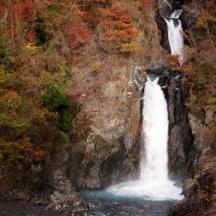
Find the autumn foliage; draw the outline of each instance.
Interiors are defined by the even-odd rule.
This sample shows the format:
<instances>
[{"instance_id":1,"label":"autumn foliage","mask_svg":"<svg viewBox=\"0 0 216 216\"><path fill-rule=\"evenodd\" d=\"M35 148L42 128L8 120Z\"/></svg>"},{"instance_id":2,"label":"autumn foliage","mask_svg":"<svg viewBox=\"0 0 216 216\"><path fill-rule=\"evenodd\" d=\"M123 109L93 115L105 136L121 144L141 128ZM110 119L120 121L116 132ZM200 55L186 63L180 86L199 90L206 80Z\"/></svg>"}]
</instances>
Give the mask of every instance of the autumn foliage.
<instances>
[{"instance_id":1,"label":"autumn foliage","mask_svg":"<svg viewBox=\"0 0 216 216\"><path fill-rule=\"evenodd\" d=\"M123 3L119 2L114 2L110 8L100 9L100 14L101 18L98 24L98 27L101 34L100 35L100 39L104 42L112 42L112 46L113 45L117 48L121 48L121 47L124 43L128 43L135 40L138 37L139 33L137 29L133 26L133 21L132 16L129 11L127 7Z\"/></svg>"},{"instance_id":2,"label":"autumn foliage","mask_svg":"<svg viewBox=\"0 0 216 216\"><path fill-rule=\"evenodd\" d=\"M13 16L14 20L18 21L19 20L24 20L33 21L35 18L35 4L34 0L26 0L22 2L16 2L13 6Z\"/></svg>"},{"instance_id":3,"label":"autumn foliage","mask_svg":"<svg viewBox=\"0 0 216 216\"><path fill-rule=\"evenodd\" d=\"M140 0L139 4L139 8L141 9L145 7L153 6L155 2L154 0Z\"/></svg>"},{"instance_id":4,"label":"autumn foliage","mask_svg":"<svg viewBox=\"0 0 216 216\"><path fill-rule=\"evenodd\" d=\"M88 42L92 39L92 36L86 25L81 21L73 21L66 23L64 27L65 34L68 41L68 43L71 49L73 49L79 47L79 46L84 44Z\"/></svg>"}]
</instances>

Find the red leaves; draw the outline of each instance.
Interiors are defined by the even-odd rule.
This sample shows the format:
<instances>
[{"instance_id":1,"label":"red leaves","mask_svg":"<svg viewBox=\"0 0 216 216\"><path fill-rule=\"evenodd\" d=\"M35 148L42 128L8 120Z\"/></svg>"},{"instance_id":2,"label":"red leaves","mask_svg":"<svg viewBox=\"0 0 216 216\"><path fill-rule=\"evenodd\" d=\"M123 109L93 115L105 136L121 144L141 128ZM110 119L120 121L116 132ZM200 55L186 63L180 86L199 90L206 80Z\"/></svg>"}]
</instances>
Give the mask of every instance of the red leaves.
<instances>
[{"instance_id":1,"label":"red leaves","mask_svg":"<svg viewBox=\"0 0 216 216\"><path fill-rule=\"evenodd\" d=\"M4 15L5 11L5 6L4 2L1 1L0 4L0 17L1 19Z\"/></svg>"},{"instance_id":2,"label":"red leaves","mask_svg":"<svg viewBox=\"0 0 216 216\"><path fill-rule=\"evenodd\" d=\"M149 7L150 6L154 5L154 0L141 0L139 4L139 8Z\"/></svg>"},{"instance_id":3,"label":"red leaves","mask_svg":"<svg viewBox=\"0 0 216 216\"><path fill-rule=\"evenodd\" d=\"M210 7L208 8L213 7L213 9L216 5L216 0L207 0L207 7Z\"/></svg>"},{"instance_id":4,"label":"red leaves","mask_svg":"<svg viewBox=\"0 0 216 216\"><path fill-rule=\"evenodd\" d=\"M14 17L17 21L17 19L23 21L33 21L35 18L35 14L34 7L35 9L35 4L34 0L25 0L27 1L15 3L13 6L13 11Z\"/></svg>"},{"instance_id":5,"label":"red leaves","mask_svg":"<svg viewBox=\"0 0 216 216\"><path fill-rule=\"evenodd\" d=\"M80 17L81 17L83 21L87 22L92 20L93 18L93 14L89 11L84 11L80 13Z\"/></svg>"},{"instance_id":6,"label":"red leaves","mask_svg":"<svg viewBox=\"0 0 216 216\"><path fill-rule=\"evenodd\" d=\"M92 36L86 25L83 22L79 21L72 21L68 23L64 26L64 31L70 47L71 48L73 49L88 42L92 39Z\"/></svg>"}]
</instances>

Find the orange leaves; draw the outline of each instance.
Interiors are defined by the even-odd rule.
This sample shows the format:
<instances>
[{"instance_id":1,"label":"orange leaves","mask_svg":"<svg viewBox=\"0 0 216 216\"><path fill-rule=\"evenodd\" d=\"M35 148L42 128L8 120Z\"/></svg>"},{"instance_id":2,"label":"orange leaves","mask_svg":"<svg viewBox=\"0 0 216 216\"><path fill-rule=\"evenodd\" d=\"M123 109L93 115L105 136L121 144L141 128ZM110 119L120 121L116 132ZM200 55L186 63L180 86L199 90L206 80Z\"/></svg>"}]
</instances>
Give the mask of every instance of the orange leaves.
<instances>
[{"instance_id":1,"label":"orange leaves","mask_svg":"<svg viewBox=\"0 0 216 216\"><path fill-rule=\"evenodd\" d=\"M173 69L171 70L180 70L185 72L186 73L192 73L194 71L195 67L195 66L192 61L187 61L182 65L180 67L178 60L178 56L168 55L166 57L166 64L171 68Z\"/></svg>"},{"instance_id":2,"label":"orange leaves","mask_svg":"<svg viewBox=\"0 0 216 216\"><path fill-rule=\"evenodd\" d=\"M109 18L115 20L121 20L127 23L130 23L132 20L132 18L127 8L119 2L117 2L113 4L111 8L105 9L101 9L101 16L105 18Z\"/></svg>"},{"instance_id":3,"label":"orange leaves","mask_svg":"<svg viewBox=\"0 0 216 216\"><path fill-rule=\"evenodd\" d=\"M71 49L77 48L77 47L86 43L92 39L92 36L86 25L83 22L79 21L70 21L72 22L68 22L64 27L64 30L66 37L68 40L69 45Z\"/></svg>"},{"instance_id":4,"label":"orange leaves","mask_svg":"<svg viewBox=\"0 0 216 216\"><path fill-rule=\"evenodd\" d=\"M113 41L122 40L120 41L125 42L133 38L136 38L138 36L138 32L137 32L132 28L127 28L129 29L119 30L107 30L104 34L104 38L109 41Z\"/></svg>"},{"instance_id":5,"label":"orange leaves","mask_svg":"<svg viewBox=\"0 0 216 216\"><path fill-rule=\"evenodd\" d=\"M111 28L115 27L121 29L123 29L131 27L131 24L129 23L127 23L123 21L102 21L104 22L100 22L99 21L98 26L110 27Z\"/></svg>"},{"instance_id":6,"label":"orange leaves","mask_svg":"<svg viewBox=\"0 0 216 216\"><path fill-rule=\"evenodd\" d=\"M45 159L45 158L47 154L47 152L42 150L37 150L33 151L33 157L34 161L39 162Z\"/></svg>"},{"instance_id":7,"label":"orange leaves","mask_svg":"<svg viewBox=\"0 0 216 216\"><path fill-rule=\"evenodd\" d=\"M120 2L114 2L111 6L110 8L101 9L99 10L100 16L100 21L97 25L100 33L100 39L104 42L112 42L113 47L119 49L123 43L128 43L134 40L138 37L139 34L137 30L133 25L132 20L133 22L132 15L129 11L126 5Z\"/></svg>"}]
</instances>

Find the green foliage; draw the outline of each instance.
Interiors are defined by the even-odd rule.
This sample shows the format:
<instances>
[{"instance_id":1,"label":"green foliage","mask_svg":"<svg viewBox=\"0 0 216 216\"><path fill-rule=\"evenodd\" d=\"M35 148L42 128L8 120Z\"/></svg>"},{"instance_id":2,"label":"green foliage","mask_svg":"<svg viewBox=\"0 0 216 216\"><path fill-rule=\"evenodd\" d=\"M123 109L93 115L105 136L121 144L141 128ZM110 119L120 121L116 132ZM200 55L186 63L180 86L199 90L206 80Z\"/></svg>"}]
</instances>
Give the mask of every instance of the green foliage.
<instances>
[{"instance_id":1,"label":"green foliage","mask_svg":"<svg viewBox=\"0 0 216 216\"><path fill-rule=\"evenodd\" d=\"M70 130L71 126L72 128L72 114L70 109L69 108L65 108L63 109L59 112L60 114L59 122L59 126L63 131L67 131Z\"/></svg>"},{"instance_id":2,"label":"green foliage","mask_svg":"<svg viewBox=\"0 0 216 216\"><path fill-rule=\"evenodd\" d=\"M41 98L43 105L51 111L58 112L59 114L59 126L63 131L67 131L71 128L72 124L72 117L70 101L68 95L67 95L65 90L64 87L55 84L49 86L44 94L43 94Z\"/></svg>"},{"instance_id":3,"label":"green foliage","mask_svg":"<svg viewBox=\"0 0 216 216\"><path fill-rule=\"evenodd\" d=\"M57 5L55 4L53 4L48 7L49 12L53 13L54 14L58 13L59 11L59 9Z\"/></svg>"},{"instance_id":4,"label":"green foliage","mask_svg":"<svg viewBox=\"0 0 216 216\"><path fill-rule=\"evenodd\" d=\"M205 63L205 64L200 65L197 70L195 74L194 74L192 78L193 80L196 84L199 89L205 88L204 87L208 82L211 75L213 75L213 74L215 70L215 66L209 63Z\"/></svg>"},{"instance_id":5,"label":"green foliage","mask_svg":"<svg viewBox=\"0 0 216 216\"><path fill-rule=\"evenodd\" d=\"M11 51L9 48L8 43L8 41L6 37L2 37L1 39L0 37L0 65L2 65L9 70L12 70L13 68L13 61Z\"/></svg>"},{"instance_id":6,"label":"green foliage","mask_svg":"<svg viewBox=\"0 0 216 216\"><path fill-rule=\"evenodd\" d=\"M6 114L2 113L0 113L0 127L6 127L17 130L24 132L28 130L30 128L31 124L29 120L21 119L15 119L14 116L10 116Z\"/></svg>"},{"instance_id":7,"label":"green foliage","mask_svg":"<svg viewBox=\"0 0 216 216\"><path fill-rule=\"evenodd\" d=\"M22 88L23 84L23 82L20 76L17 75L12 73L8 73L4 68L0 68L0 87L3 89L7 89L20 90Z\"/></svg>"},{"instance_id":8,"label":"green foliage","mask_svg":"<svg viewBox=\"0 0 216 216\"><path fill-rule=\"evenodd\" d=\"M32 146L28 139L23 139L16 142L4 143L4 141L1 142L3 143L2 146L1 153L3 162L7 164L14 165L19 161L21 161L25 160L25 157L29 155L32 151Z\"/></svg>"},{"instance_id":9,"label":"green foliage","mask_svg":"<svg viewBox=\"0 0 216 216\"><path fill-rule=\"evenodd\" d=\"M55 150L58 152L60 152L66 149L68 145L69 141L69 139L68 134L62 131L61 131L58 133L54 134L54 139L57 141L55 142L59 144L55 146Z\"/></svg>"},{"instance_id":10,"label":"green foliage","mask_svg":"<svg viewBox=\"0 0 216 216\"><path fill-rule=\"evenodd\" d=\"M45 25L43 20L39 20L37 24L35 29L37 40L36 45L42 45L48 42L49 38L48 34L45 29Z\"/></svg>"},{"instance_id":11,"label":"green foliage","mask_svg":"<svg viewBox=\"0 0 216 216\"><path fill-rule=\"evenodd\" d=\"M12 91L7 91L4 95L0 97L0 109L2 109L8 111L16 111L18 108L22 103L21 97L16 93L18 92Z\"/></svg>"},{"instance_id":12,"label":"green foliage","mask_svg":"<svg viewBox=\"0 0 216 216\"><path fill-rule=\"evenodd\" d=\"M52 85L50 85L47 89L45 93L41 97L43 105L51 111L53 111L57 112L61 110L63 109L61 108L68 107L69 105L69 98L66 94L66 92L64 88L63 87L56 84Z\"/></svg>"}]
</instances>

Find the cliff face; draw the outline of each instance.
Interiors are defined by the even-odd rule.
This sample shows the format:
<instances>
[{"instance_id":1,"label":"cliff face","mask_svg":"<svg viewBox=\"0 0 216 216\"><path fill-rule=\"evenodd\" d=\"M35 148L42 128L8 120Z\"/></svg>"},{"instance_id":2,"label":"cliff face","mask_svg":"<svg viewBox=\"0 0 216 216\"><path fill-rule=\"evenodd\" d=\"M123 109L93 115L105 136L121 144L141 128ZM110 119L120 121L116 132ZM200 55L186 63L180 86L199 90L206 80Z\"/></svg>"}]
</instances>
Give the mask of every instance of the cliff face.
<instances>
[{"instance_id":1,"label":"cliff face","mask_svg":"<svg viewBox=\"0 0 216 216\"><path fill-rule=\"evenodd\" d=\"M169 156L169 169L171 178L173 178L178 181L187 177L192 175L188 173L192 170L194 164L195 154L194 148L193 137L190 126L189 121L188 114L189 114L188 110L186 106L186 99L188 95L188 91L187 86L182 85L180 81L169 85L168 92L168 98L169 120L169 150L168 148Z\"/></svg>"}]
</instances>

